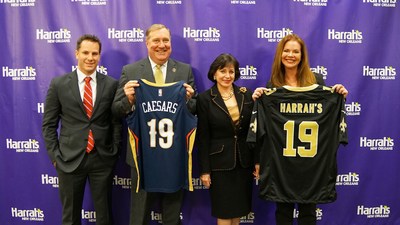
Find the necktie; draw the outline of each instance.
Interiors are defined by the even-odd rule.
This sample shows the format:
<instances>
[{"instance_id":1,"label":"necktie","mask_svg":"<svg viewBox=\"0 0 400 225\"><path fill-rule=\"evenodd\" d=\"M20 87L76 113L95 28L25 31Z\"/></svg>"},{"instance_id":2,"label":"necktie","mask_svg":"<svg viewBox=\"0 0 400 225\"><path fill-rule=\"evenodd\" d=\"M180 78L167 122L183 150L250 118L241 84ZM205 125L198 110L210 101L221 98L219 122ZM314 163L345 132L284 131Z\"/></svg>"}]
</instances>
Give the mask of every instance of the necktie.
<instances>
[{"instance_id":1,"label":"necktie","mask_svg":"<svg viewBox=\"0 0 400 225\"><path fill-rule=\"evenodd\" d=\"M161 70L161 66L160 65L156 65L155 74L154 73L156 83L159 84L164 84L164 78Z\"/></svg>"},{"instance_id":2,"label":"necktie","mask_svg":"<svg viewBox=\"0 0 400 225\"><path fill-rule=\"evenodd\" d=\"M92 91L91 84L90 86L91 77L86 77L85 80L84 93L83 102L86 113L88 118L90 119L92 115L93 110ZM89 153L93 150L94 144L94 140L92 130L89 130L88 141L86 149L86 152Z\"/></svg>"}]
</instances>

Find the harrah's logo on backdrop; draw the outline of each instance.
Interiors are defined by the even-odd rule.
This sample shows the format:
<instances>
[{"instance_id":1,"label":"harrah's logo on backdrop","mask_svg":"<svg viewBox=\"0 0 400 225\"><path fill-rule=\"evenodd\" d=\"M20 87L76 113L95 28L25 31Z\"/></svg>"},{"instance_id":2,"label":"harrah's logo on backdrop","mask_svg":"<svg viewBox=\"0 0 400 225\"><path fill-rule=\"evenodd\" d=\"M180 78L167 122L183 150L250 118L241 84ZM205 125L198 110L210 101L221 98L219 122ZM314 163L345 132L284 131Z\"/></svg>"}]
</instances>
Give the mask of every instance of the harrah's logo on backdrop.
<instances>
[{"instance_id":1,"label":"harrah's logo on backdrop","mask_svg":"<svg viewBox=\"0 0 400 225\"><path fill-rule=\"evenodd\" d=\"M326 7L328 3L328 0L292 0L295 2L300 2L304 4L304 6L321 7Z\"/></svg>"},{"instance_id":2,"label":"harrah's logo on backdrop","mask_svg":"<svg viewBox=\"0 0 400 225\"><path fill-rule=\"evenodd\" d=\"M322 66L318 65L319 66L310 68L312 72L317 73L322 75L324 80L327 79L328 71L327 67Z\"/></svg>"},{"instance_id":3,"label":"harrah's logo on backdrop","mask_svg":"<svg viewBox=\"0 0 400 225\"><path fill-rule=\"evenodd\" d=\"M12 78L12 80L36 80L36 69L31 66L27 66L24 68L11 68L7 66L3 66L2 69L2 76L6 78Z\"/></svg>"},{"instance_id":4,"label":"harrah's logo on backdrop","mask_svg":"<svg viewBox=\"0 0 400 225\"><path fill-rule=\"evenodd\" d=\"M348 116L359 116L361 113L362 107L361 109L361 104L358 102L350 102L352 103L347 103L345 104L346 114Z\"/></svg>"},{"instance_id":5,"label":"harrah's logo on backdrop","mask_svg":"<svg viewBox=\"0 0 400 225\"><path fill-rule=\"evenodd\" d=\"M386 205L382 205L375 207L366 207L363 205L358 205L357 208L357 215L361 216L365 216L368 218L388 218L390 215L390 207Z\"/></svg>"},{"instance_id":6,"label":"harrah's logo on backdrop","mask_svg":"<svg viewBox=\"0 0 400 225\"><path fill-rule=\"evenodd\" d=\"M71 31L65 28L63 28L57 31L46 31L43 29L36 29L36 39L39 40L46 40L48 44L49 43L69 43L71 38Z\"/></svg>"},{"instance_id":7,"label":"harrah's logo on backdrop","mask_svg":"<svg viewBox=\"0 0 400 225\"><path fill-rule=\"evenodd\" d=\"M336 182L336 186L357 186L359 183L360 179L358 174L354 172L350 172L346 174L338 174L337 177Z\"/></svg>"},{"instance_id":8,"label":"harrah's logo on backdrop","mask_svg":"<svg viewBox=\"0 0 400 225\"><path fill-rule=\"evenodd\" d=\"M130 178L118 177L116 174L113 179L113 185L115 186L119 186L123 189L131 189L132 181L132 179Z\"/></svg>"},{"instance_id":9,"label":"harrah's logo on backdrop","mask_svg":"<svg viewBox=\"0 0 400 225\"><path fill-rule=\"evenodd\" d=\"M396 76L396 68L395 68L391 66L386 66L382 68L373 68L369 66L363 66L363 76L367 77L371 77L371 79L376 80L395 80Z\"/></svg>"},{"instance_id":10,"label":"harrah's logo on backdrop","mask_svg":"<svg viewBox=\"0 0 400 225\"><path fill-rule=\"evenodd\" d=\"M397 0L363 0L363 3L370 4L371 4L375 7L396 7Z\"/></svg>"},{"instance_id":11,"label":"harrah's logo on backdrop","mask_svg":"<svg viewBox=\"0 0 400 225\"><path fill-rule=\"evenodd\" d=\"M0 0L0 4L8 4L12 7L31 7L35 6L36 0Z\"/></svg>"},{"instance_id":12,"label":"harrah's logo on backdrop","mask_svg":"<svg viewBox=\"0 0 400 225\"><path fill-rule=\"evenodd\" d=\"M368 148L372 151L378 150L383 151L390 151L394 149L394 144L395 146L394 139L393 139L389 137L385 137L381 138L373 139L365 137L360 137L360 147L363 147Z\"/></svg>"},{"instance_id":13,"label":"harrah's logo on backdrop","mask_svg":"<svg viewBox=\"0 0 400 225\"><path fill-rule=\"evenodd\" d=\"M85 5L98 6L102 6L107 5L107 0L71 0L71 2L78 2L82 4L80 5Z\"/></svg>"},{"instance_id":14,"label":"harrah's logo on backdrop","mask_svg":"<svg viewBox=\"0 0 400 225\"><path fill-rule=\"evenodd\" d=\"M139 28L133 28L129 30L119 30L115 28L108 28L108 39L116 39L120 42L143 42L144 40L145 35L143 29Z\"/></svg>"},{"instance_id":15,"label":"harrah's logo on backdrop","mask_svg":"<svg viewBox=\"0 0 400 225\"><path fill-rule=\"evenodd\" d=\"M245 67L241 67L239 68L240 74L240 79L250 80L254 80L257 79L257 74L258 76L257 69L257 68L253 66L246 65Z\"/></svg>"},{"instance_id":16,"label":"harrah's logo on backdrop","mask_svg":"<svg viewBox=\"0 0 400 225\"><path fill-rule=\"evenodd\" d=\"M84 220L88 220L86 221L91 222L95 223L96 221L96 212L94 211L87 211L83 209L81 211L82 219Z\"/></svg>"},{"instance_id":17,"label":"harrah's logo on backdrop","mask_svg":"<svg viewBox=\"0 0 400 225\"><path fill-rule=\"evenodd\" d=\"M323 214L323 212L321 208L317 208L316 211L316 220L322 220ZM293 218L298 218L299 214L299 213L298 209L294 209L293 212Z\"/></svg>"},{"instance_id":18,"label":"harrah's logo on backdrop","mask_svg":"<svg viewBox=\"0 0 400 225\"><path fill-rule=\"evenodd\" d=\"M96 67L97 72L104 74L104 75L108 75L107 72L107 68L103 66L99 66L98 64L97 69ZM70 71L73 71L77 69L77 67L75 64L73 67L72 65L72 70Z\"/></svg>"},{"instance_id":19,"label":"harrah's logo on backdrop","mask_svg":"<svg viewBox=\"0 0 400 225\"><path fill-rule=\"evenodd\" d=\"M26 141L14 141L13 139L7 138L6 141L6 148L9 149L14 150L17 152L29 152L38 153L39 151L39 143L38 141L34 139L30 139Z\"/></svg>"},{"instance_id":20,"label":"harrah's logo on backdrop","mask_svg":"<svg viewBox=\"0 0 400 225\"><path fill-rule=\"evenodd\" d=\"M284 37L287 35L292 34L293 32L291 29L287 28L283 28L279 30L270 30L263 28L257 28L257 38L260 39L267 39L269 43L270 42L278 42Z\"/></svg>"},{"instance_id":21,"label":"harrah's logo on backdrop","mask_svg":"<svg viewBox=\"0 0 400 225\"><path fill-rule=\"evenodd\" d=\"M189 27L184 27L183 30L183 37L188 39L190 38L197 42L219 42L221 37L220 30L216 28L209 27L208 29L193 29Z\"/></svg>"},{"instance_id":22,"label":"harrah's logo on backdrop","mask_svg":"<svg viewBox=\"0 0 400 225\"><path fill-rule=\"evenodd\" d=\"M42 174L41 177L41 183L44 185L50 185L54 188L58 188L59 186L59 180L57 176L51 176L48 174Z\"/></svg>"},{"instance_id":23,"label":"harrah's logo on backdrop","mask_svg":"<svg viewBox=\"0 0 400 225\"><path fill-rule=\"evenodd\" d=\"M19 218L24 221L44 221L44 212L40 209L36 208L32 209L20 209L13 207L11 209L11 216L14 218Z\"/></svg>"},{"instance_id":24,"label":"harrah's logo on backdrop","mask_svg":"<svg viewBox=\"0 0 400 225\"><path fill-rule=\"evenodd\" d=\"M361 44L363 39L363 37L362 32L358 30L354 30L347 32L336 31L335 29L328 29L328 39L331 40L337 40L338 42L338 43L357 44Z\"/></svg>"}]
</instances>

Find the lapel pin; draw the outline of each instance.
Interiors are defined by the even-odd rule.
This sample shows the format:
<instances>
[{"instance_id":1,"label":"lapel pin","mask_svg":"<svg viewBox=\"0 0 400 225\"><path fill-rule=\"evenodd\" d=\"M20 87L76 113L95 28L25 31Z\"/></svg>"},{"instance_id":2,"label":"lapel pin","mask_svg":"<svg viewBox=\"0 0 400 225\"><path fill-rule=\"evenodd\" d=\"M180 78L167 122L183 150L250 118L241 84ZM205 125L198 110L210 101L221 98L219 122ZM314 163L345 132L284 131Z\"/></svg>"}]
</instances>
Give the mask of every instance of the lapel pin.
<instances>
[{"instance_id":1,"label":"lapel pin","mask_svg":"<svg viewBox=\"0 0 400 225\"><path fill-rule=\"evenodd\" d=\"M172 72L176 73L174 72L176 72L176 68L172 68Z\"/></svg>"}]
</instances>

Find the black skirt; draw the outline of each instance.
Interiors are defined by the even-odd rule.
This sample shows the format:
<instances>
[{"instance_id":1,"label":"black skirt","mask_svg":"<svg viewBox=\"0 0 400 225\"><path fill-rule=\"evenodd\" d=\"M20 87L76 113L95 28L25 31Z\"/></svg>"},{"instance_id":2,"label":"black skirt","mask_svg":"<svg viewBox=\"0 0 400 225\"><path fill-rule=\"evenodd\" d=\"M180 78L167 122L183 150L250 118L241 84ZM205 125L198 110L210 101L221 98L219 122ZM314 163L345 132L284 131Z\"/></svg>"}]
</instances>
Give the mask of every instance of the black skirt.
<instances>
[{"instance_id":1,"label":"black skirt","mask_svg":"<svg viewBox=\"0 0 400 225\"><path fill-rule=\"evenodd\" d=\"M236 166L236 168L232 170L226 171L219 171L211 173L211 184L210 188L212 216L222 219L227 219L240 217L245 216L251 211L252 200L253 168L251 167L247 168L243 168L240 166Z\"/></svg>"}]
</instances>

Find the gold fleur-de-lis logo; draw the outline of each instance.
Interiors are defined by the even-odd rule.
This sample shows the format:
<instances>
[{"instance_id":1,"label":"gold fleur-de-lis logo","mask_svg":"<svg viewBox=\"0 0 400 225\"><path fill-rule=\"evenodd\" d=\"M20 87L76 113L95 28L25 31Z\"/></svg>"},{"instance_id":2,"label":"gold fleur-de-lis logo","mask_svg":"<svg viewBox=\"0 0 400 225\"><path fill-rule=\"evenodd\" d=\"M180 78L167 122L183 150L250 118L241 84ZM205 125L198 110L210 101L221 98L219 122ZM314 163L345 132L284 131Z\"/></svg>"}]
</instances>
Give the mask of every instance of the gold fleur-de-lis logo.
<instances>
[{"instance_id":1,"label":"gold fleur-de-lis logo","mask_svg":"<svg viewBox=\"0 0 400 225\"><path fill-rule=\"evenodd\" d=\"M345 121L344 122L344 118L343 118L340 124L340 130L344 133L346 131L347 125Z\"/></svg>"},{"instance_id":2,"label":"gold fleur-de-lis logo","mask_svg":"<svg viewBox=\"0 0 400 225\"><path fill-rule=\"evenodd\" d=\"M239 88L240 92L244 93L248 92L247 91L246 87L241 87Z\"/></svg>"},{"instance_id":3,"label":"gold fleur-de-lis logo","mask_svg":"<svg viewBox=\"0 0 400 225\"><path fill-rule=\"evenodd\" d=\"M257 130L257 119L255 119L254 122L253 121L250 125L251 132L252 130L255 134Z\"/></svg>"}]
</instances>

